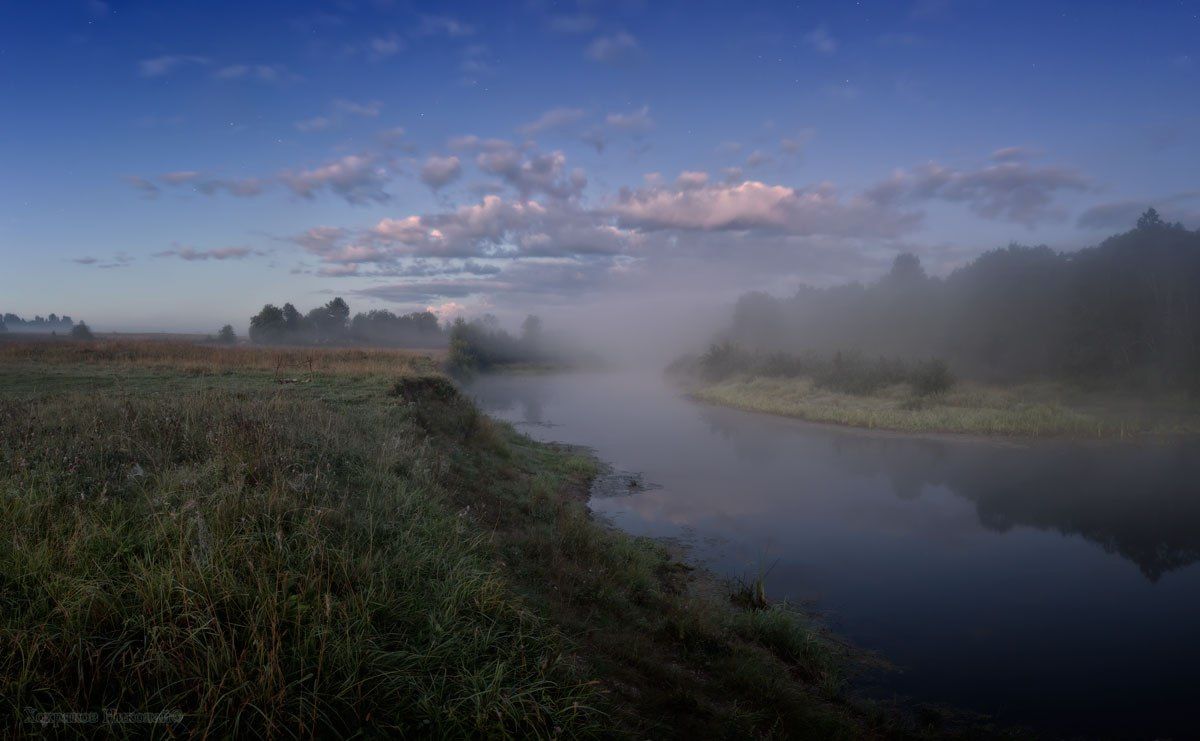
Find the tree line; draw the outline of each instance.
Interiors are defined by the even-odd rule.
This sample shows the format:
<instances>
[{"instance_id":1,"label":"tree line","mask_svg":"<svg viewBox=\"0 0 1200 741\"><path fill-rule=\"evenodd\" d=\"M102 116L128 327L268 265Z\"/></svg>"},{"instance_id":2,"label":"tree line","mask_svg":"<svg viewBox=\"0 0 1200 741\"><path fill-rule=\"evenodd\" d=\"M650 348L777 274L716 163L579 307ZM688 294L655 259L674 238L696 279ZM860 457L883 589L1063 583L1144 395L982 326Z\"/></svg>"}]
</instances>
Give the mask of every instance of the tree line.
<instances>
[{"instance_id":1,"label":"tree line","mask_svg":"<svg viewBox=\"0 0 1200 741\"><path fill-rule=\"evenodd\" d=\"M1200 233L1165 221L1150 208L1133 229L1076 252L1057 252L1047 247L1010 246L989 251L944 278L928 276L914 254L897 256L889 273L870 285L856 283L829 288L801 287L792 297L778 298L759 292L743 295L736 304L730 326L718 335L718 341L729 341L751 353L852 353L908 359L943 358L958 372L993 380L1046 377L1137 385L1200 388Z\"/></svg>"},{"instance_id":2,"label":"tree line","mask_svg":"<svg viewBox=\"0 0 1200 741\"><path fill-rule=\"evenodd\" d=\"M559 353L555 352L545 340L540 318L530 314L523 322L520 336L515 336L503 329L494 315L488 314L474 320L456 319L450 329L448 366L454 371L468 373L487 370L498 366L522 364L557 363L564 359Z\"/></svg>"},{"instance_id":3,"label":"tree line","mask_svg":"<svg viewBox=\"0 0 1200 741\"><path fill-rule=\"evenodd\" d=\"M262 344L314 345L319 344L341 345L352 344L390 345L412 347L445 347L447 340L435 315L427 311L398 315L386 310L374 310L353 315L347 302L338 297L303 314L289 302L280 307L270 304L265 305L260 312L251 318L249 335L252 342ZM219 332L218 339L225 342L235 341L232 328L227 326Z\"/></svg>"},{"instance_id":4,"label":"tree line","mask_svg":"<svg viewBox=\"0 0 1200 741\"><path fill-rule=\"evenodd\" d=\"M52 312L48 317L36 316L28 321L13 313L5 313L0 320L0 331L38 333L48 333L53 332L68 333L75 325L74 319L67 315L60 316Z\"/></svg>"}]
</instances>

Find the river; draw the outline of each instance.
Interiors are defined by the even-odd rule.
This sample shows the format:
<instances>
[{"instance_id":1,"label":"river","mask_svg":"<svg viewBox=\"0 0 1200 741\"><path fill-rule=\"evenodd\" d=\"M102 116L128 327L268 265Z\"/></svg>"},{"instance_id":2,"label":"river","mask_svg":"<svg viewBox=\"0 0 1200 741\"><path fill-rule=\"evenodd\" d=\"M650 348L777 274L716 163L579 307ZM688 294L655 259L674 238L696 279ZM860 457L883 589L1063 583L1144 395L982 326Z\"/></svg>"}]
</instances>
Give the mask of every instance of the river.
<instances>
[{"instance_id":1,"label":"river","mask_svg":"<svg viewBox=\"0 0 1200 741\"><path fill-rule=\"evenodd\" d=\"M468 387L483 409L537 439L588 446L620 475L598 481L590 507L626 532L680 541L695 560L726 576L753 578L764 572L767 596L805 606L838 634L890 661L896 668L859 682L868 693L926 703L942 703L1050 731L1129 737L1190 736L1196 732L1195 705L1200 693L1200 448L1195 442L1156 445L1005 441L906 436L818 425L691 402L653 372L482 376Z\"/></svg>"}]
</instances>

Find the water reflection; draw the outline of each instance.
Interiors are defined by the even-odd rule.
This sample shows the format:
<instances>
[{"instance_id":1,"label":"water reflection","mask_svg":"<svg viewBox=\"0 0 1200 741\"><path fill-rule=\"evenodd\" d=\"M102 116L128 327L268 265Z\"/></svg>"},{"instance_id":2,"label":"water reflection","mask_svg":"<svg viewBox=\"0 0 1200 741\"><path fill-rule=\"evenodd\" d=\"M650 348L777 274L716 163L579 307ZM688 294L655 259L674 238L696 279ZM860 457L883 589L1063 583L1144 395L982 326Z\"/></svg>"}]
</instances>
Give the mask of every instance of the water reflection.
<instances>
[{"instance_id":1,"label":"water reflection","mask_svg":"<svg viewBox=\"0 0 1200 741\"><path fill-rule=\"evenodd\" d=\"M766 583L770 595L817 606L840 633L896 663L902 670L883 681L882 690L1001 714L1006 719L1097 735L1184 735L1193 725L1190 706L1200 687L1194 667L1200 664L1196 627L1200 616L1200 450L1196 443L1162 446L1043 443L1028 445L899 436L820 426L692 403L652 376L582 375L485 377L471 388L482 406L538 438L590 446L617 470L640 474L638 490L630 495L593 497L592 509L633 533L691 540L694 555L721 573L741 577L774 564Z\"/></svg>"},{"instance_id":2,"label":"water reflection","mask_svg":"<svg viewBox=\"0 0 1200 741\"><path fill-rule=\"evenodd\" d=\"M829 455L847 472L859 476L885 475L890 481L893 493L902 500L916 500L929 487L942 487L974 503L980 525L1000 534L1019 526L1029 526L1081 537L1134 563L1150 582L1200 559L1200 447L1195 443L1124 445L1053 442L1018 444L960 442L930 438L908 438L883 434L849 434L830 429ZM730 443L739 458L749 463L769 462L788 454L792 436L783 427L714 407L702 407L701 416L711 431Z\"/></svg>"}]
</instances>

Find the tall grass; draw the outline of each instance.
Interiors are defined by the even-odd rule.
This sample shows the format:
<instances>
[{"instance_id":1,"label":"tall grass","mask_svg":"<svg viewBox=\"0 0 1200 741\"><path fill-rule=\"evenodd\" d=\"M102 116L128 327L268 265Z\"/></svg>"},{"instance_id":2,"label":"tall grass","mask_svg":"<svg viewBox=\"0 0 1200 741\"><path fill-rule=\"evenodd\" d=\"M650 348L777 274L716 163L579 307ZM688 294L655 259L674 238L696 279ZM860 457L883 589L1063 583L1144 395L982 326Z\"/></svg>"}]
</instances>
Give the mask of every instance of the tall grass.
<instances>
[{"instance_id":1,"label":"tall grass","mask_svg":"<svg viewBox=\"0 0 1200 741\"><path fill-rule=\"evenodd\" d=\"M183 711L188 734L343 735L366 723L380 731L448 735L553 735L555 729L593 724L592 691L568 672L557 631L513 598L482 537L437 501L437 456L403 410L393 405L357 424L317 402L210 394L118 400L73 394L35 402L0 402L0 704L4 723L20 717L25 708L56 710Z\"/></svg>"}]
</instances>

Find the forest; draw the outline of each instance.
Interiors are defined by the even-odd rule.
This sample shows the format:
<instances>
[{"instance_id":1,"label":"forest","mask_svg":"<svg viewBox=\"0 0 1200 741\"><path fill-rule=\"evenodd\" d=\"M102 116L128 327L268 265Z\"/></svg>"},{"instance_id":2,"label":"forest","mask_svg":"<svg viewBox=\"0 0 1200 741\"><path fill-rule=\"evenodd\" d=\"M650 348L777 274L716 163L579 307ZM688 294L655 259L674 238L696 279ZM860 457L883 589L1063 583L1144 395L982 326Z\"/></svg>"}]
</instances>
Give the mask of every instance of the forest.
<instances>
[{"instance_id":1,"label":"forest","mask_svg":"<svg viewBox=\"0 0 1200 741\"><path fill-rule=\"evenodd\" d=\"M722 357L729 362L729 348L745 357L799 355L896 358L901 363L943 359L954 373L987 381L1064 380L1098 385L1197 389L1200 376L1200 233L1166 221L1150 208L1130 231L1112 236L1096 246L1070 252L1014 244L987 252L943 278L927 275L915 254L898 255L890 271L876 282L823 288L803 286L791 297L779 298L760 292L745 294L736 303L730 325L718 335L718 345L729 343Z\"/></svg>"}]
</instances>

